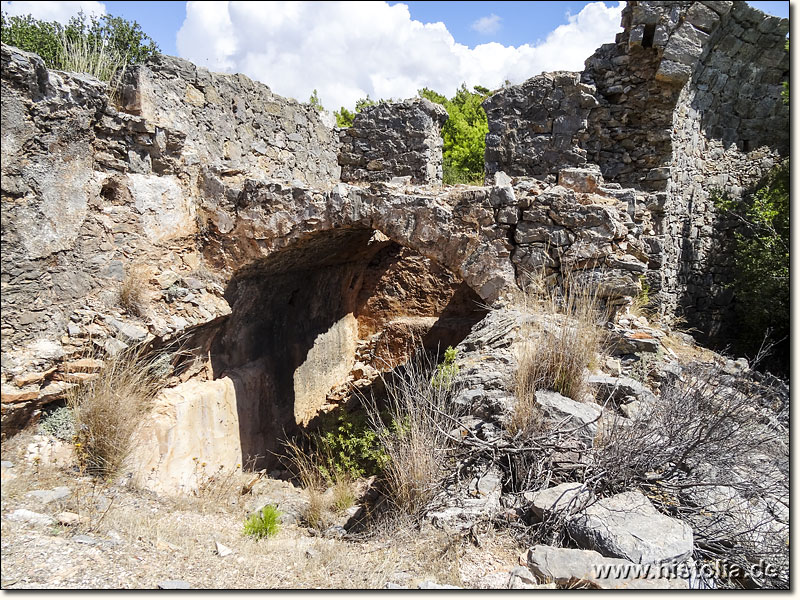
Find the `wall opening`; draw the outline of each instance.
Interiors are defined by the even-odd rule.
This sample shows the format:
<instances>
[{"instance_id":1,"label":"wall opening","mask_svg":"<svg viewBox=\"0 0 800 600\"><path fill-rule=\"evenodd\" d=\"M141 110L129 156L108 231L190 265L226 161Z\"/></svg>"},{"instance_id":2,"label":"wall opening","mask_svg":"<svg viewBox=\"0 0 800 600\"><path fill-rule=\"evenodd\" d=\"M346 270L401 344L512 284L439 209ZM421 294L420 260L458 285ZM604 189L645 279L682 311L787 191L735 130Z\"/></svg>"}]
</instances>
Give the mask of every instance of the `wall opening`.
<instances>
[{"instance_id":1,"label":"wall opening","mask_svg":"<svg viewBox=\"0 0 800 600\"><path fill-rule=\"evenodd\" d=\"M369 386L379 374L404 363L417 342L433 350L457 344L486 313L477 294L450 271L374 231L362 229L341 229L318 233L236 273L227 287L226 297L233 311L217 328L209 348L214 378L229 377L235 386L243 465L269 469L276 464L281 440L298 432L320 414L347 401L352 386Z\"/></svg>"},{"instance_id":2,"label":"wall opening","mask_svg":"<svg viewBox=\"0 0 800 600\"><path fill-rule=\"evenodd\" d=\"M644 30L641 47L646 48L652 48L654 41L656 26L656 24L646 24Z\"/></svg>"}]
</instances>

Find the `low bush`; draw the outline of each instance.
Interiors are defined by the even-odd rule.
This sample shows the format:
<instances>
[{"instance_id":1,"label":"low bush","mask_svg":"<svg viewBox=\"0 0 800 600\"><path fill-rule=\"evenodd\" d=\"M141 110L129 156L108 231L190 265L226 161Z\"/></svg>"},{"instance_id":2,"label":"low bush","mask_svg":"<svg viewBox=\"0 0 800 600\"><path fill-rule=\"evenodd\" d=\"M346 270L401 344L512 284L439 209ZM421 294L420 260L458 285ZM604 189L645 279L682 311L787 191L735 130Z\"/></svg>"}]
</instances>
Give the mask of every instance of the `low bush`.
<instances>
[{"instance_id":1,"label":"low bush","mask_svg":"<svg viewBox=\"0 0 800 600\"><path fill-rule=\"evenodd\" d=\"M244 534L257 539L273 537L280 531L280 521L282 514L275 505L268 504L261 509L258 513L252 515L245 521L244 528Z\"/></svg>"},{"instance_id":2,"label":"low bush","mask_svg":"<svg viewBox=\"0 0 800 600\"><path fill-rule=\"evenodd\" d=\"M47 412L42 418L38 427L39 431L50 435L64 441L72 441L75 434L75 425L72 412L66 405Z\"/></svg>"},{"instance_id":3,"label":"low bush","mask_svg":"<svg viewBox=\"0 0 800 600\"><path fill-rule=\"evenodd\" d=\"M95 378L69 389L67 393L67 404L74 417L76 434L75 439L76 452L82 469L91 475L106 477L115 475L131 451L131 438L152 400L165 383L170 365L165 354L148 352L146 347L140 345L130 347L104 359L104 365Z\"/></svg>"},{"instance_id":4,"label":"low bush","mask_svg":"<svg viewBox=\"0 0 800 600\"><path fill-rule=\"evenodd\" d=\"M374 398L364 400L371 426L389 460L383 471L382 478L389 502L397 509L409 515L418 515L441 488L441 482L451 471L449 452L456 442L448 433L453 430L464 408L455 401L460 386L454 377L435 377L436 368L433 360L420 349L414 357L384 380L386 392L385 411L381 412Z\"/></svg>"},{"instance_id":5,"label":"low bush","mask_svg":"<svg viewBox=\"0 0 800 600\"><path fill-rule=\"evenodd\" d=\"M761 384L724 374L712 366L695 364L663 384L659 401L644 406L632 419L615 418L602 428L585 474L586 480L597 493L605 494L637 489L644 490L661 511L689 522L694 530L696 558L709 561L720 560L746 569L762 559L778 568L778 574L764 585L781 587L788 572L788 523L783 535L779 507L785 502L788 516L789 447L781 440L788 439L788 432L759 407L758 398L769 398L770 390Z\"/></svg>"}]
</instances>

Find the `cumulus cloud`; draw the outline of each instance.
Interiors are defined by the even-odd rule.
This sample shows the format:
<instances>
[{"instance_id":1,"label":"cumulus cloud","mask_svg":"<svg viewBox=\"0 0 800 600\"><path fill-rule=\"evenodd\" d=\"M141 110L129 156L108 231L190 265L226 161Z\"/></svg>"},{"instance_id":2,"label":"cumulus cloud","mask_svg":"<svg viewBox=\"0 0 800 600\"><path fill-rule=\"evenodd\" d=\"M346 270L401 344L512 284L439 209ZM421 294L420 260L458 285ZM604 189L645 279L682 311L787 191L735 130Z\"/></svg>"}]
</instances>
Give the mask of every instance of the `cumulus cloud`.
<instances>
[{"instance_id":1,"label":"cumulus cloud","mask_svg":"<svg viewBox=\"0 0 800 600\"><path fill-rule=\"evenodd\" d=\"M82 10L87 17L104 15L106 11L104 3L89 0L85 1L7 1L3 0L1 10L11 16L20 16L30 14L37 19L47 21L57 21L66 25L70 18L77 15Z\"/></svg>"},{"instance_id":2,"label":"cumulus cloud","mask_svg":"<svg viewBox=\"0 0 800 600\"><path fill-rule=\"evenodd\" d=\"M486 35L496 33L500 28L501 17L493 13L479 19L472 23L471 28L472 29L482 34Z\"/></svg>"},{"instance_id":3,"label":"cumulus cloud","mask_svg":"<svg viewBox=\"0 0 800 600\"><path fill-rule=\"evenodd\" d=\"M494 42L470 48L456 42L443 23L422 23L412 19L406 5L381 2L187 2L185 20L176 37L179 55L212 70L243 73L268 85L276 93L306 101L316 88L323 105L330 109L352 108L357 100L369 94L371 98L407 98L415 96L418 89L427 87L451 96L461 83L497 88L507 80L517 84L543 71L582 69L584 60L601 44L612 42L619 27L622 6L596 2L588 4L576 15L565 15L565 21L536 45L507 46Z\"/></svg>"}]
</instances>

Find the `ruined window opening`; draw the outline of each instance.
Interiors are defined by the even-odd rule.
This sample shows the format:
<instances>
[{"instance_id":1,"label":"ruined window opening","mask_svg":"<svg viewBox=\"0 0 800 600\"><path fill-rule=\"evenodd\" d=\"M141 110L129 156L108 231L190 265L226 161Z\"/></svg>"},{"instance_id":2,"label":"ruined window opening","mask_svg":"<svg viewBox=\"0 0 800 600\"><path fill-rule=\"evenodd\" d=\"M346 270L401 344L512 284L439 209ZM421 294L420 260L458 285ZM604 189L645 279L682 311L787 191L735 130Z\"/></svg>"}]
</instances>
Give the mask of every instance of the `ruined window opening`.
<instances>
[{"instance_id":1,"label":"ruined window opening","mask_svg":"<svg viewBox=\"0 0 800 600\"><path fill-rule=\"evenodd\" d=\"M742 140L740 144L742 152L750 152L751 150L751 141L749 140Z\"/></svg>"},{"instance_id":2,"label":"ruined window opening","mask_svg":"<svg viewBox=\"0 0 800 600\"><path fill-rule=\"evenodd\" d=\"M653 47L656 25L654 24L646 24L643 35L642 44L641 44L643 48L649 48Z\"/></svg>"}]
</instances>

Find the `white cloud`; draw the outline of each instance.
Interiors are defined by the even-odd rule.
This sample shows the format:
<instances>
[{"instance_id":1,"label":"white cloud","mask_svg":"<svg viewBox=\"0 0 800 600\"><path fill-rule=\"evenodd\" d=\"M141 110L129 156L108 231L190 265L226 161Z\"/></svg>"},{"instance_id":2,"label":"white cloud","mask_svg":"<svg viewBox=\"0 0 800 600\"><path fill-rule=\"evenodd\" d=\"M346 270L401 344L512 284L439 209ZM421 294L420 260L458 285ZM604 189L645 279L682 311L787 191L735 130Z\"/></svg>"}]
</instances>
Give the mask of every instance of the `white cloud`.
<instances>
[{"instance_id":1,"label":"white cloud","mask_svg":"<svg viewBox=\"0 0 800 600\"><path fill-rule=\"evenodd\" d=\"M496 33L500 28L501 17L493 13L479 19L472 23L471 28L472 29L482 34L487 35Z\"/></svg>"},{"instance_id":2,"label":"white cloud","mask_svg":"<svg viewBox=\"0 0 800 600\"><path fill-rule=\"evenodd\" d=\"M461 83L497 88L506 80L518 83L544 71L582 69L584 60L601 44L611 42L619 28L622 6L596 2L588 4L576 15L567 15L566 20L537 45L506 46L493 42L470 48L456 42L443 23L423 23L411 19L407 5L381 2L193 2L187 2L185 21L176 36L179 55L212 70L243 73L266 84L276 93L306 101L315 87L324 106L330 109L352 108L356 100L369 94L371 98L407 98L415 96L418 89L427 87L451 96Z\"/></svg>"},{"instance_id":3,"label":"white cloud","mask_svg":"<svg viewBox=\"0 0 800 600\"><path fill-rule=\"evenodd\" d=\"M2 3L2 11L11 16L20 16L30 14L37 19L47 21L57 21L66 25L71 16L77 16L81 9L88 18L93 15L100 16L106 13L105 5L101 2L88 0L84 1L14 1L4 1Z\"/></svg>"}]
</instances>

